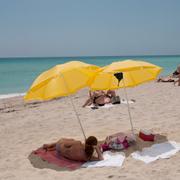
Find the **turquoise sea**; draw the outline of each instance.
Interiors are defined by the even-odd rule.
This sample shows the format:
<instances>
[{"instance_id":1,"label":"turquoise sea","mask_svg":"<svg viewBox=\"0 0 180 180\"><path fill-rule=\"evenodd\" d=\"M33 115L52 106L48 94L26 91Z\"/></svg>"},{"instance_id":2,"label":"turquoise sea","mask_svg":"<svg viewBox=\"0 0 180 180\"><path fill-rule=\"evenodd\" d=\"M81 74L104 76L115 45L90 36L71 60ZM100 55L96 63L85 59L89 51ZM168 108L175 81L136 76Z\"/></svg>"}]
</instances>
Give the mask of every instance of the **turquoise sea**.
<instances>
[{"instance_id":1,"label":"turquoise sea","mask_svg":"<svg viewBox=\"0 0 180 180\"><path fill-rule=\"evenodd\" d=\"M35 78L41 73L57 64L65 63L65 62L73 60L79 60L84 62L93 64L101 66L107 65L114 61L129 59L142 60L161 66L164 69L161 75L166 75L172 72L176 69L177 65L180 64L180 55L178 56L126 56L122 56L90 57L42 57L34 58L36 57L30 58L0 58L0 97L7 95L18 93L22 93L26 92L31 85Z\"/></svg>"}]
</instances>

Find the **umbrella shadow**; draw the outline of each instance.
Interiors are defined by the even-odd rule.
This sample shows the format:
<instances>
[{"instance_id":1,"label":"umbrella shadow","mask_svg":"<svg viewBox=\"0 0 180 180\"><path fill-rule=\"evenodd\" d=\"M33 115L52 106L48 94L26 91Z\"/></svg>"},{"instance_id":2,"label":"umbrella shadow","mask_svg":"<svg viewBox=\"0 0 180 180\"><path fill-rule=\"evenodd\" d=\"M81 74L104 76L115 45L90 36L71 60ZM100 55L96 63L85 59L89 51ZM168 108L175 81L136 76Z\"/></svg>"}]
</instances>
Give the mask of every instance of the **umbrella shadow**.
<instances>
[{"instance_id":1,"label":"umbrella shadow","mask_svg":"<svg viewBox=\"0 0 180 180\"><path fill-rule=\"evenodd\" d=\"M120 152L124 152L126 157L130 156L133 152L137 151L141 151L144 149L142 148L147 148L152 146L153 144L157 144L165 142L169 141L168 140L166 136L159 134L155 134L155 140L153 141L145 141L141 139L140 139L138 135L136 135L137 139L136 137L136 142L132 142L134 143L130 144L130 148L129 146L126 150L125 148L123 151Z\"/></svg>"},{"instance_id":2,"label":"umbrella shadow","mask_svg":"<svg viewBox=\"0 0 180 180\"><path fill-rule=\"evenodd\" d=\"M54 164L50 163L47 162L49 161L44 160L36 155L35 156L32 152L28 157L28 158L30 162L34 168L43 169L50 169L58 171L73 171L67 168L60 167Z\"/></svg>"}]
</instances>

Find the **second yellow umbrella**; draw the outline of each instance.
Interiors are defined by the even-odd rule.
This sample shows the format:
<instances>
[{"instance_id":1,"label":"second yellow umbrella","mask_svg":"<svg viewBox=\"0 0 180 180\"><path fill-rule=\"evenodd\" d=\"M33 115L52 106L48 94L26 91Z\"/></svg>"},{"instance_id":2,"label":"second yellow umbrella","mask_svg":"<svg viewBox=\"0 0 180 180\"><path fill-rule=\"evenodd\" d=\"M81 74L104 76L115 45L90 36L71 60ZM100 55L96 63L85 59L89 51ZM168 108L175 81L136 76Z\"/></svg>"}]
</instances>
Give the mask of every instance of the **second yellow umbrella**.
<instances>
[{"instance_id":1,"label":"second yellow umbrella","mask_svg":"<svg viewBox=\"0 0 180 180\"><path fill-rule=\"evenodd\" d=\"M141 61L129 60L125 60L123 61L113 62L113 63L100 69L93 82L91 83L90 88L93 90L105 90L122 88L127 87L131 87L150 81L156 79L160 72L161 72L162 68L153 64L147 62ZM123 75L123 81L118 82L118 80L114 74L122 73Z\"/></svg>"}]
</instances>

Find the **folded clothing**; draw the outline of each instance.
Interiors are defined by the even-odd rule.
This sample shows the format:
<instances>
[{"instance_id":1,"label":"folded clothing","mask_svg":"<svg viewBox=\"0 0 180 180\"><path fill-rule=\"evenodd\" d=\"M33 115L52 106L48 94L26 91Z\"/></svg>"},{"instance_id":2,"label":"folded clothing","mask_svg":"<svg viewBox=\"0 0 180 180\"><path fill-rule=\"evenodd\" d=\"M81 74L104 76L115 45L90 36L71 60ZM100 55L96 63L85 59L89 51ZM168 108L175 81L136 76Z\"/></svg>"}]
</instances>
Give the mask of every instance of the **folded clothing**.
<instances>
[{"instance_id":1,"label":"folded clothing","mask_svg":"<svg viewBox=\"0 0 180 180\"><path fill-rule=\"evenodd\" d=\"M84 162L75 161L67 159L63 157L58 154L58 156L55 150L53 151L47 151L42 148L40 148L36 150L31 153L33 154L41 158L41 159L46 161L52 164L54 164L58 166L64 170L64 169L69 170L74 170L80 168L81 166Z\"/></svg>"}]
</instances>

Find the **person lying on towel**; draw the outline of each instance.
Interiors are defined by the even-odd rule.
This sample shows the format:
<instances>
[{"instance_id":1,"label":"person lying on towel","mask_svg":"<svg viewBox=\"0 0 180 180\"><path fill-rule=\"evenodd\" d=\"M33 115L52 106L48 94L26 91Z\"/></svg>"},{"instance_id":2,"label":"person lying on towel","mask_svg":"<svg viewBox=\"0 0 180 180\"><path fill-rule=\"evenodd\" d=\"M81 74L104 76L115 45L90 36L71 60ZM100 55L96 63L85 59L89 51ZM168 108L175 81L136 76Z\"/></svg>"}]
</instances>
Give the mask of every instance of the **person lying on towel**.
<instances>
[{"instance_id":1,"label":"person lying on towel","mask_svg":"<svg viewBox=\"0 0 180 180\"><path fill-rule=\"evenodd\" d=\"M99 147L98 144L97 138L93 136L91 136L86 139L85 144L84 144L80 141L72 139L62 138L56 142L54 143L48 144L44 144L43 147L45 150L50 151L56 150L58 156L62 156L68 159L77 161L81 161L98 160L103 160L103 157ZM93 156L95 150L96 154L97 152L97 157L95 156Z\"/></svg>"},{"instance_id":2,"label":"person lying on towel","mask_svg":"<svg viewBox=\"0 0 180 180\"><path fill-rule=\"evenodd\" d=\"M171 74L166 77L159 77L157 80L157 82L174 82L175 85L177 82L179 87L180 85L180 65L178 65L176 70Z\"/></svg>"},{"instance_id":3,"label":"person lying on towel","mask_svg":"<svg viewBox=\"0 0 180 180\"><path fill-rule=\"evenodd\" d=\"M94 91L89 91L89 97L87 101L86 101L82 107L89 106L93 104L99 106L104 106L106 104L112 103L112 99L117 96L116 95L116 94L114 90L109 90L106 92L101 90L98 90Z\"/></svg>"}]
</instances>

